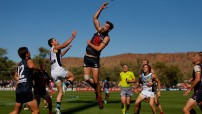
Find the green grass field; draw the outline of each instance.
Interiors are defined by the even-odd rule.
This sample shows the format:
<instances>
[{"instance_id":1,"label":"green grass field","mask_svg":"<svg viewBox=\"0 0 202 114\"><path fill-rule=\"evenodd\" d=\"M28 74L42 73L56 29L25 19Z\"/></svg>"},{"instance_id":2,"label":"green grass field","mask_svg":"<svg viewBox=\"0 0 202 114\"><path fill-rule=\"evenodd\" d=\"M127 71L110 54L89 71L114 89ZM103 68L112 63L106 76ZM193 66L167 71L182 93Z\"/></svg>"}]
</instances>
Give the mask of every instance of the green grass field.
<instances>
[{"instance_id":1,"label":"green grass field","mask_svg":"<svg viewBox=\"0 0 202 114\"><path fill-rule=\"evenodd\" d=\"M93 92L66 92L63 98L61 108L62 114L122 114L121 109L120 97L119 92L111 92L110 101L109 103L104 105L104 109L99 111L97 103L95 100L95 96ZM183 96L183 91L161 91L161 96L159 100L165 113L166 114L182 114L182 109L188 98ZM14 106L15 100L15 95L14 91L0 91L0 114L7 114L12 111ZM141 114L151 114L151 111L148 103L144 102L142 104ZM132 98L131 106L130 109L129 114L133 114L134 112L134 102L137 96L136 93ZM41 114L48 114L48 109L44 109L42 101L40 107ZM52 99L53 103L53 109L55 108L56 94L55 94ZM32 112L22 110L21 114L29 114ZM195 107L197 114L201 114L199 107ZM159 114L158 110L156 114Z\"/></svg>"}]
</instances>

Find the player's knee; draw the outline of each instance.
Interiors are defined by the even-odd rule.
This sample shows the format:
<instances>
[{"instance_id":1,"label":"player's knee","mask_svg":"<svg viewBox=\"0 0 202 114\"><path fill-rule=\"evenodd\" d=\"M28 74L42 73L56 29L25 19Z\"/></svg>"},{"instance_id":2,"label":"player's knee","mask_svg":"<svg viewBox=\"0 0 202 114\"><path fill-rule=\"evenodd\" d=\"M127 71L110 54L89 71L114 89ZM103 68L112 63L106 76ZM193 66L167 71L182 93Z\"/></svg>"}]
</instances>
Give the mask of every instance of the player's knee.
<instances>
[{"instance_id":1,"label":"player's knee","mask_svg":"<svg viewBox=\"0 0 202 114\"><path fill-rule=\"evenodd\" d=\"M56 84L62 82L58 79L54 79L54 81Z\"/></svg>"},{"instance_id":2,"label":"player's knee","mask_svg":"<svg viewBox=\"0 0 202 114\"><path fill-rule=\"evenodd\" d=\"M90 76L88 75L84 75L84 80L87 82L91 80Z\"/></svg>"},{"instance_id":3,"label":"player's knee","mask_svg":"<svg viewBox=\"0 0 202 114\"><path fill-rule=\"evenodd\" d=\"M66 78L72 82L74 82L76 79L76 77L72 76L74 77L67 77L69 78Z\"/></svg>"},{"instance_id":4,"label":"player's knee","mask_svg":"<svg viewBox=\"0 0 202 114\"><path fill-rule=\"evenodd\" d=\"M139 105L136 101L134 104L135 107L138 107Z\"/></svg>"},{"instance_id":5,"label":"player's knee","mask_svg":"<svg viewBox=\"0 0 202 114\"><path fill-rule=\"evenodd\" d=\"M94 82L96 85L100 85L99 80L94 80Z\"/></svg>"},{"instance_id":6,"label":"player's knee","mask_svg":"<svg viewBox=\"0 0 202 114\"><path fill-rule=\"evenodd\" d=\"M36 108L32 110L33 112L33 114L39 114L40 112L39 108Z\"/></svg>"},{"instance_id":7,"label":"player's knee","mask_svg":"<svg viewBox=\"0 0 202 114\"><path fill-rule=\"evenodd\" d=\"M77 80L76 79L75 75L73 78L73 81Z\"/></svg>"},{"instance_id":8,"label":"player's knee","mask_svg":"<svg viewBox=\"0 0 202 114\"><path fill-rule=\"evenodd\" d=\"M151 108L152 106L153 108L154 103L149 103Z\"/></svg>"},{"instance_id":9,"label":"player's knee","mask_svg":"<svg viewBox=\"0 0 202 114\"><path fill-rule=\"evenodd\" d=\"M59 95L63 95L63 89L61 88L57 88L58 94Z\"/></svg>"},{"instance_id":10,"label":"player's knee","mask_svg":"<svg viewBox=\"0 0 202 114\"><path fill-rule=\"evenodd\" d=\"M157 101L156 103L155 101L155 105L158 106L161 104Z\"/></svg>"},{"instance_id":11,"label":"player's knee","mask_svg":"<svg viewBox=\"0 0 202 114\"><path fill-rule=\"evenodd\" d=\"M72 72L68 71L68 73L66 77L64 78L74 80L75 78L74 74Z\"/></svg>"},{"instance_id":12,"label":"player's knee","mask_svg":"<svg viewBox=\"0 0 202 114\"><path fill-rule=\"evenodd\" d=\"M185 107L183 107L182 112L184 113L188 113L190 111Z\"/></svg>"}]
</instances>

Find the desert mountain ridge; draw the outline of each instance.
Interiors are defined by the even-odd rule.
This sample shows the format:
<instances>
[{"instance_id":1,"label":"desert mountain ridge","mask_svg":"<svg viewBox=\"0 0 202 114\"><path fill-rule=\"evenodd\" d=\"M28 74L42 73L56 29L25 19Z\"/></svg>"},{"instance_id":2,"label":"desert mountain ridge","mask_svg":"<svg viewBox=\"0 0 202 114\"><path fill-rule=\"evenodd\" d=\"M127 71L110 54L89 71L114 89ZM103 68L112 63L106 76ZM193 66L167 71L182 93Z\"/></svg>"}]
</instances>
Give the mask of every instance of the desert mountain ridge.
<instances>
[{"instance_id":1,"label":"desert mountain ridge","mask_svg":"<svg viewBox=\"0 0 202 114\"><path fill-rule=\"evenodd\" d=\"M196 52L184 52L182 53L153 53L143 54L127 53L111 56L105 57L101 57L100 60L101 67L110 68L120 66L121 63L127 63L131 62L135 64L136 64L138 60L146 59L149 60L150 64L151 65L157 62L163 62L167 64L168 65L177 65L181 71L182 73L189 74L191 73L193 68L192 59L195 53L198 53ZM83 65L83 58L75 57L68 57L62 59L63 63L66 68L78 67L82 67Z\"/></svg>"}]
</instances>

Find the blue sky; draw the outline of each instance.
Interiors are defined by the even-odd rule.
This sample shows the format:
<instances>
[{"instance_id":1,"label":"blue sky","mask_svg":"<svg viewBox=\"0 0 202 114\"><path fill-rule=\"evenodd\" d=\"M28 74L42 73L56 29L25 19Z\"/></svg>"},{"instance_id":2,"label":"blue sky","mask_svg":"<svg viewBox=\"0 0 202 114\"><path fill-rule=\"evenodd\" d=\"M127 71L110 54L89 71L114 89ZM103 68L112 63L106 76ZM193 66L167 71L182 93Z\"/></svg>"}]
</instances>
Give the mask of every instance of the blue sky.
<instances>
[{"instance_id":1,"label":"blue sky","mask_svg":"<svg viewBox=\"0 0 202 114\"><path fill-rule=\"evenodd\" d=\"M110 56L126 53L139 53L143 54L150 53L169 53L197 51L202 51L202 0L108 0L109 3L107 9L103 10L99 18L101 25L103 25L106 20L112 21L115 27L110 33L111 40L108 46L102 52L101 57ZM94 14L101 5L103 3L107 0L0 0L0 35L1 43L0 48L5 48L8 52L7 56L12 60L17 61L21 61L17 54L17 49L22 46L27 46L32 54L32 57L38 54L38 48L42 46L49 49L47 42L48 39L52 37L56 38L61 44L70 37L73 30L77 30L77 35L72 44L72 48L64 57L83 57L85 52L86 41L91 38L95 30L92 18Z\"/></svg>"}]
</instances>

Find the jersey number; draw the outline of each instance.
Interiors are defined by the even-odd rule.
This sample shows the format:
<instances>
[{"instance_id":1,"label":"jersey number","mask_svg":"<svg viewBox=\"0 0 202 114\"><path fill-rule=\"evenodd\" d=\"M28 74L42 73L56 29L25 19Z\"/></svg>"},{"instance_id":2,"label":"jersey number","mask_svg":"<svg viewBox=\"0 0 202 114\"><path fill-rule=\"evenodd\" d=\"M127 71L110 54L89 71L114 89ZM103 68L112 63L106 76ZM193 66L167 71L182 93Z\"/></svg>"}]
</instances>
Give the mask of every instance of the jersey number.
<instances>
[{"instance_id":1,"label":"jersey number","mask_svg":"<svg viewBox=\"0 0 202 114\"><path fill-rule=\"evenodd\" d=\"M18 66L18 75L19 79L25 78L24 77L24 73L23 75L24 69L24 65L20 65L22 66Z\"/></svg>"}]
</instances>

